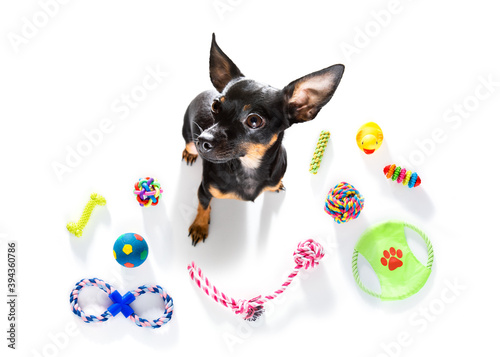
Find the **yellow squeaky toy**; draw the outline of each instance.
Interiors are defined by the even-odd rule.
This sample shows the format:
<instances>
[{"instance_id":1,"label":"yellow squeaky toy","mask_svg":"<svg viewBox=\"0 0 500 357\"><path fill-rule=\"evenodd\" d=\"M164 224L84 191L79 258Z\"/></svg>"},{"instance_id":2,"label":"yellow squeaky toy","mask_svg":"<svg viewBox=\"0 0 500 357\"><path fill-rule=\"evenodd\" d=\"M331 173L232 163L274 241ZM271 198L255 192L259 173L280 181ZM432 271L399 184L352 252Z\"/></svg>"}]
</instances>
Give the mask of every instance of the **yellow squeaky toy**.
<instances>
[{"instance_id":1,"label":"yellow squeaky toy","mask_svg":"<svg viewBox=\"0 0 500 357\"><path fill-rule=\"evenodd\" d=\"M381 129L377 124L373 122L369 122L361 126L357 133L356 137L357 145L364 153L368 155L372 154L382 145L383 139L383 133Z\"/></svg>"},{"instance_id":2,"label":"yellow squeaky toy","mask_svg":"<svg viewBox=\"0 0 500 357\"><path fill-rule=\"evenodd\" d=\"M106 201L104 197L96 193L91 193L90 199L86 205L80 218L78 222L71 222L67 224L67 230L71 233L77 237L81 237L83 233L83 230L87 224L89 220L93 210L97 205L102 206L106 205Z\"/></svg>"}]
</instances>

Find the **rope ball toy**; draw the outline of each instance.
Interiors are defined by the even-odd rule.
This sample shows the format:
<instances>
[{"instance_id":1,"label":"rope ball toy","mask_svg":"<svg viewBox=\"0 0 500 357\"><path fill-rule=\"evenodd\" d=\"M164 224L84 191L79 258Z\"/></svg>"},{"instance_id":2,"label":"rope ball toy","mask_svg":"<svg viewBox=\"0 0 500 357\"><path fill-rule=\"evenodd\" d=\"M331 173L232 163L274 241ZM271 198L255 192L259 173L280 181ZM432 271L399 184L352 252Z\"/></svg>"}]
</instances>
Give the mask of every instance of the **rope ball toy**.
<instances>
[{"instance_id":1,"label":"rope ball toy","mask_svg":"<svg viewBox=\"0 0 500 357\"><path fill-rule=\"evenodd\" d=\"M309 171L313 174L317 174L328 142L330 137L330 131L326 131L322 130L320 134L318 142L311 161Z\"/></svg>"},{"instance_id":2,"label":"rope ball toy","mask_svg":"<svg viewBox=\"0 0 500 357\"><path fill-rule=\"evenodd\" d=\"M394 164L385 166L383 171L387 178L398 182L396 183L401 183L404 185L408 185L409 188L417 187L421 184L421 180L417 173L415 172L412 173L411 171L401 167Z\"/></svg>"},{"instance_id":3,"label":"rope ball toy","mask_svg":"<svg viewBox=\"0 0 500 357\"><path fill-rule=\"evenodd\" d=\"M293 255L296 266L292 272L287 278L280 288L271 294L263 297L260 295L249 300L236 300L226 295L211 284L209 280L205 278L200 268L197 267L194 262L187 266L191 278L197 285L201 289L209 296L224 306L232 309L235 314L243 316L245 320L255 321L261 316L264 311L263 304L274 299L284 292L298 274L301 269L307 270L317 265L324 255L323 247L318 243L310 238L298 244L297 248Z\"/></svg>"},{"instance_id":4,"label":"rope ball toy","mask_svg":"<svg viewBox=\"0 0 500 357\"><path fill-rule=\"evenodd\" d=\"M99 279L96 278L92 279L83 279L76 284L75 288L71 291L70 298L70 302L73 313L82 319L86 323L102 323L121 312L125 317L134 322L137 326L155 329L161 327L170 321L172 316L174 306L172 298L165 292L161 286L157 285L143 285L132 291L128 292L123 296L109 284ZM85 314L78 302L79 294L83 288L92 286L98 288L106 293L113 303L104 313L99 316L89 315ZM165 308L163 315L157 319L151 321L138 317L130 306L130 305L136 298L146 293L150 293L159 294L163 300Z\"/></svg>"},{"instance_id":5,"label":"rope ball toy","mask_svg":"<svg viewBox=\"0 0 500 357\"><path fill-rule=\"evenodd\" d=\"M106 201L104 197L96 193L92 193L89 202L87 203L79 220L77 223L73 222L68 223L66 227L68 231L77 237L81 237L83 233L83 230L87 224L89 220L93 210L97 205L102 206L106 205Z\"/></svg>"},{"instance_id":6,"label":"rope ball toy","mask_svg":"<svg viewBox=\"0 0 500 357\"><path fill-rule=\"evenodd\" d=\"M333 218L338 224L347 222L358 217L364 207L364 197L351 184L344 182L342 182L331 189L326 198L324 209L326 213L333 217Z\"/></svg>"},{"instance_id":7,"label":"rope ball toy","mask_svg":"<svg viewBox=\"0 0 500 357\"><path fill-rule=\"evenodd\" d=\"M139 179L139 181L135 183L135 188L134 193L141 207L156 206L162 196L163 190L158 182L154 178L146 177L145 179L143 178Z\"/></svg>"}]
</instances>

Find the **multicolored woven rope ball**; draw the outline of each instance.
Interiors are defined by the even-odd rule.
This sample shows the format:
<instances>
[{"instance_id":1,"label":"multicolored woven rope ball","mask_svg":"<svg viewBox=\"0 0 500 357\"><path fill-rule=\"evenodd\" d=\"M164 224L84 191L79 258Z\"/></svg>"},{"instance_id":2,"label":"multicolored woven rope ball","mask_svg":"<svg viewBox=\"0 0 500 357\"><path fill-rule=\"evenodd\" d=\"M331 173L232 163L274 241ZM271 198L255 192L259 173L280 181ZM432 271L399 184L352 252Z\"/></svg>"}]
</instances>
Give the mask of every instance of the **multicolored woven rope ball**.
<instances>
[{"instance_id":1,"label":"multicolored woven rope ball","mask_svg":"<svg viewBox=\"0 0 500 357\"><path fill-rule=\"evenodd\" d=\"M364 197L351 185L345 182L341 182L329 191L326 199L324 208L325 212L331 216L338 224L347 222L358 217L364 206Z\"/></svg>"},{"instance_id":2,"label":"multicolored woven rope ball","mask_svg":"<svg viewBox=\"0 0 500 357\"><path fill-rule=\"evenodd\" d=\"M154 178L146 177L145 179L141 178L139 181L135 183L135 188L134 193L138 196L136 197L141 207L156 206L162 196L163 190L158 182Z\"/></svg>"}]
</instances>

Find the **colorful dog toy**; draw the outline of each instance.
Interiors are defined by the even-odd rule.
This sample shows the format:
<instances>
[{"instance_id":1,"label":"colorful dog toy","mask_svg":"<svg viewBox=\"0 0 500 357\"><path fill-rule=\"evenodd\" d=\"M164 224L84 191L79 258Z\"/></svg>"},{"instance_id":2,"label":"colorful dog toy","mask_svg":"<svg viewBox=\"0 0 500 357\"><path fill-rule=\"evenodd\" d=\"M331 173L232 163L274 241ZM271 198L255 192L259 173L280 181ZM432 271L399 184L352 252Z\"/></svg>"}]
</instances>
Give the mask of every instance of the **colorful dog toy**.
<instances>
[{"instance_id":1,"label":"colorful dog toy","mask_svg":"<svg viewBox=\"0 0 500 357\"><path fill-rule=\"evenodd\" d=\"M399 300L404 299L418 292L425 284L431 272L434 256L432 245L430 241L424 233L412 225L403 222L389 221L373 227L364 232L355 246L352 261L353 274L356 282L363 291L382 300ZM359 276L357 260L359 253L367 260L377 275L381 289L380 294L370 290L363 285ZM415 257L407 243L404 227L412 229L420 235L426 243L428 252L428 260L425 266Z\"/></svg>"},{"instance_id":2,"label":"colorful dog toy","mask_svg":"<svg viewBox=\"0 0 500 357\"><path fill-rule=\"evenodd\" d=\"M143 207L156 206L162 196L163 190L158 182L154 178L146 177L145 179L141 178L138 182L135 183L135 188L134 192L137 196L137 200L142 208Z\"/></svg>"},{"instance_id":3,"label":"colorful dog toy","mask_svg":"<svg viewBox=\"0 0 500 357\"><path fill-rule=\"evenodd\" d=\"M313 174L317 174L318 171L330 136L330 132L328 131L321 131L317 145L313 155L312 162L311 160L309 171Z\"/></svg>"},{"instance_id":4,"label":"colorful dog toy","mask_svg":"<svg viewBox=\"0 0 500 357\"><path fill-rule=\"evenodd\" d=\"M364 197L351 185L345 182L341 182L329 191L325 203L324 209L338 224L347 222L358 217L364 207Z\"/></svg>"},{"instance_id":5,"label":"colorful dog toy","mask_svg":"<svg viewBox=\"0 0 500 357\"><path fill-rule=\"evenodd\" d=\"M373 153L382 145L383 139L383 133L381 129L377 124L373 122L369 122L361 126L356 135L356 139L358 146L365 154L369 155Z\"/></svg>"},{"instance_id":6,"label":"colorful dog toy","mask_svg":"<svg viewBox=\"0 0 500 357\"><path fill-rule=\"evenodd\" d=\"M284 292L293 280L298 274L301 268L306 269L313 267L318 264L324 255L323 248L320 244L311 239L309 239L300 243L294 253L294 258L296 265L293 271L279 289L273 293L264 297L260 295L250 300L236 300L227 296L210 283L208 279L204 277L201 269L197 268L194 262L187 266L191 279L209 296L226 307L231 308L234 313L243 315L245 320L249 320L254 321L261 316L264 311L263 304L274 299Z\"/></svg>"},{"instance_id":7,"label":"colorful dog toy","mask_svg":"<svg viewBox=\"0 0 500 357\"><path fill-rule=\"evenodd\" d=\"M174 308L172 298L165 292L161 286L157 285L149 286L143 285L132 291L128 292L123 296L109 284L99 279L83 279L77 283L70 295L70 302L73 313L82 319L86 323L98 323L107 321L110 317L115 316L120 312L127 318L134 322L137 326L156 329L161 327L170 321ZM104 313L99 316L90 315L86 315L79 305L78 300L80 291L87 286L93 286L98 288L106 293L113 303ZM139 317L129 305L139 296L148 292L160 295L164 302L165 309L163 315L155 320L151 321Z\"/></svg>"},{"instance_id":8,"label":"colorful dog toy","mask_svg":"<svg viewBox=\"0 0 500 357\"><path fill-rule=\"evenodd\" d=\"M118 237L114 244L113 248L113 252L115 260L121 265L128 268L132 268L137 267L144 263L148 255L148 245L143 237L137 234L133 233L126 233Z\"/></svg>"},{"instance_id":9,"label":"colorful dog toy","mask_svg":"<svg viewBox=\"0 0 500 357\"><path fill-rule=\"evenodd\" d=\"M417 173L405 169L400 167L393 164L394 165L388 165L383 169L384 173L388 179L392 179L393 181L397 181L397 183L403 183L403 185L408 185L409 188L416 187L421 184L421 180Z\"/></svg>"},{"instance_id":10,"label":"colorful dog toy","mask_svg":"<svg viewBox=\"0 0 500 357\"><path fill-rule=\"evenodd\" d=\"M73 234L77 237L81 237L83 233L83 230L87 224L94 208L97 205L103 206L107 203L104 197L96 193L92 193L89 202L87 203L79 220L77 223L72 222L68 223L66 227L69 232Z\"/></svg>"}]
</instances>

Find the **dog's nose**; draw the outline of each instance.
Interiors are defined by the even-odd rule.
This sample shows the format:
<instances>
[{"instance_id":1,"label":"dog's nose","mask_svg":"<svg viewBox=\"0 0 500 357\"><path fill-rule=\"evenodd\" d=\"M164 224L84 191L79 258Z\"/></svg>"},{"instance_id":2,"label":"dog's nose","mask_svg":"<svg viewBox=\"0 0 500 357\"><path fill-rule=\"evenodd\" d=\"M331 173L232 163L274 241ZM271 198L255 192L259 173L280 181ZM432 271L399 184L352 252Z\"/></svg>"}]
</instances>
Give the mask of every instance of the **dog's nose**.
<instances>
[{"instance_id":1,"label":"dog's nose","mask_svg":"<svg viewBox=\"0 0 500 357\"><path fill-rule=\"evenodd\" d=\"M207 153L212 150L214 146L213 145L210 139L206 138L203 138L199 137L197 141L197 149L202 152Z\"/></svg>"}]
</instances>

